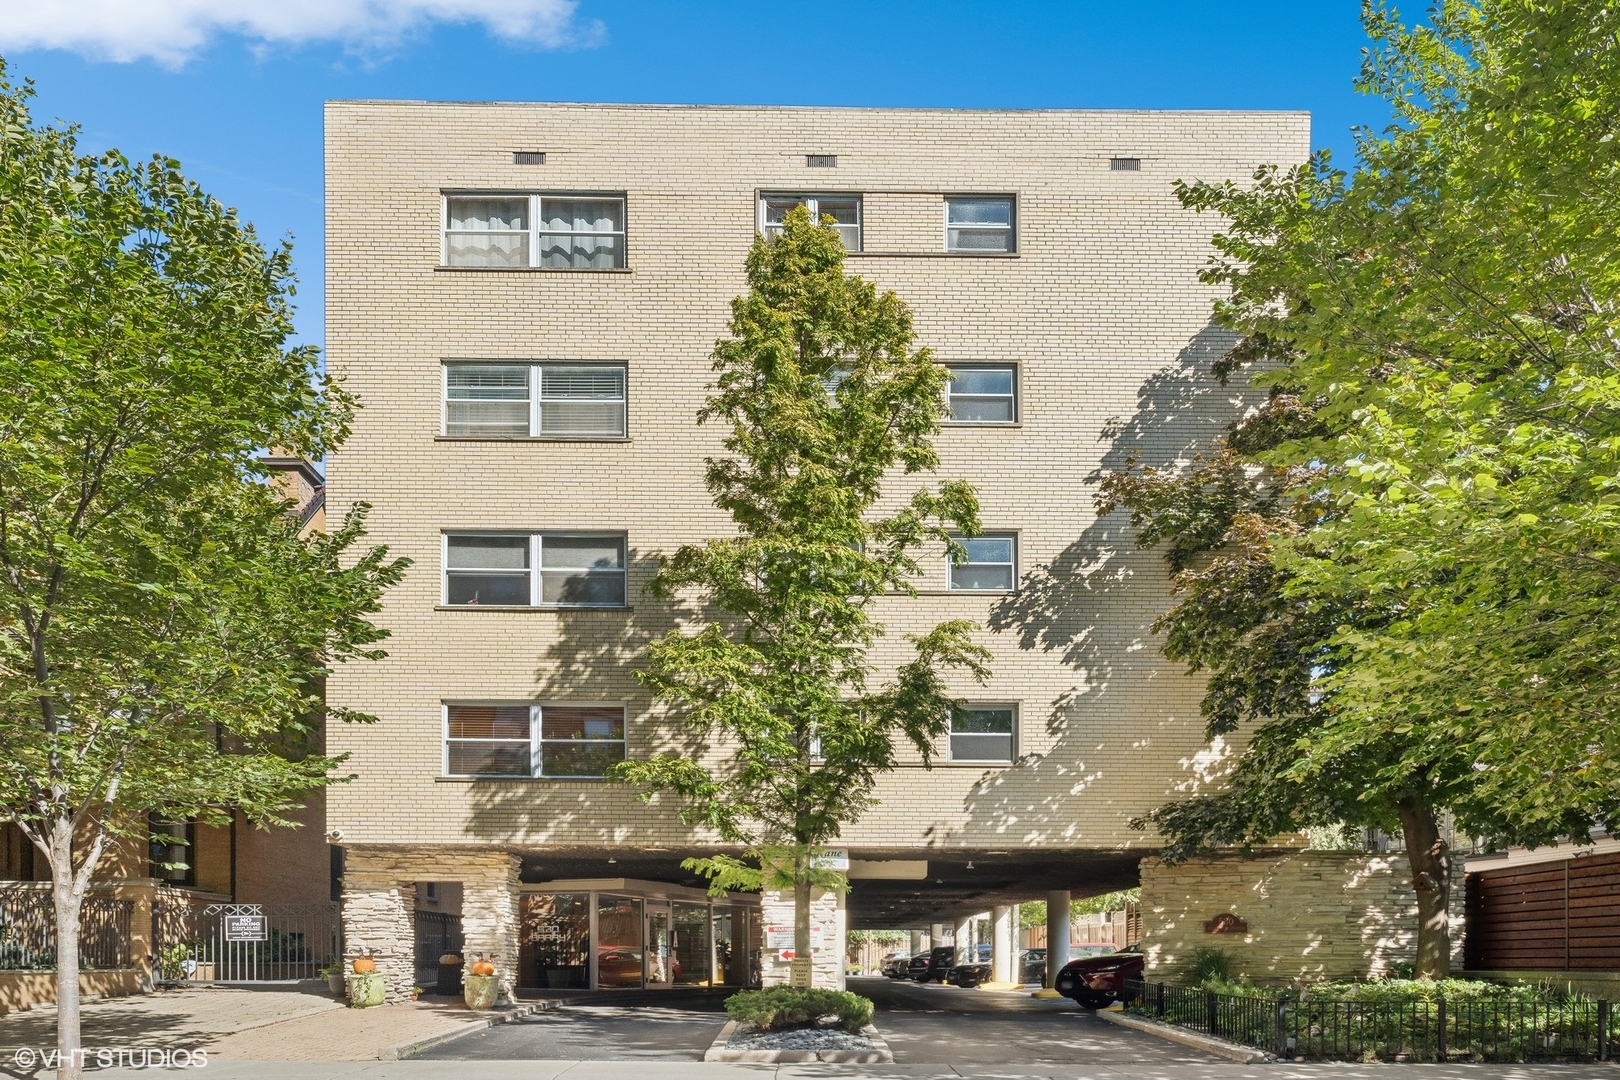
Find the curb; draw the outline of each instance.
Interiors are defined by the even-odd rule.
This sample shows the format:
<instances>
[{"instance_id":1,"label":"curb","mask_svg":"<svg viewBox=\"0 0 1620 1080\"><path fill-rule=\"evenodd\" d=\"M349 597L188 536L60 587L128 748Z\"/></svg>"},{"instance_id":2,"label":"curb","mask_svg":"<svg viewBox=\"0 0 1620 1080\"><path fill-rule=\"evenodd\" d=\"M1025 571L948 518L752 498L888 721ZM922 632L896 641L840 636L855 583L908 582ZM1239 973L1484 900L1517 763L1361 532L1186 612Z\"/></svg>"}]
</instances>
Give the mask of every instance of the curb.
<instances>
[{"instance_id":1,"label":"curb","mask_svg":"<svg viewBox=\"0 0 1620 1080\"><path fill-rule=\"evenodd\" d=\"M874 1051L733 1050L727 1049L727 1044L740 1025L737 1021L728 1021L703 1056L703 1061L754 1063L839 1063L852 1064L893 1063L893 1054L886 1042L870 1023L860 1031L874 1044Z\"/></svg>"},{"instance_id":2,"label":"curb","mask_svg":"<svg viewBox=\"0 0 1620 1080\"><path fill-rule=\"evenodd\" d=\"M1210 1053L1241 1064L1258 1064L1276 1061L1272 1054L1216 1038L1112 1010L1099 1010L1094 1014L1108 1023L1153 1035L1171 1042Z\"/></svg>"},{"instance_id":3,"label":"curb","mask_svg":"<svg viewBox=\"0 0 1620 1080\"><path fill-rule=\"evenodd\" d=\"M477 1032L517 1020L523 1017L560 1008L560 1004L549 1002L539 1002L520 1005L500 1010L478 1022L470 1023L460 1028L385 1048L378 1055L377 1060L400 1060L409 1058L421 1051L455 1041Z\"/></svg>"}]
</instances>

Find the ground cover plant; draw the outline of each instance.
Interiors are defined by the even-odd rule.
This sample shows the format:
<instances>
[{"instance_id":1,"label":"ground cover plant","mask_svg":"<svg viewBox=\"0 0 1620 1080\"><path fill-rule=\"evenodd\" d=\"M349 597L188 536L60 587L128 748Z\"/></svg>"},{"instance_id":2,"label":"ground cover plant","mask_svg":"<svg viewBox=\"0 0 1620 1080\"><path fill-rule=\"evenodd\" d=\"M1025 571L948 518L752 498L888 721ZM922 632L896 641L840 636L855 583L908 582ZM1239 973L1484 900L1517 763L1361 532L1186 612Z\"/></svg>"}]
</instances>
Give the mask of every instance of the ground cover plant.
<instances>
[{"instance_id":1,"label":"ground cover plant","mask_svg":"<svg viewBox=\"0 0 1620 1080\"><path fill-rule=\"evenodd\" d=\"M850 1032L859 1032L872 1022L874 1007L870 1000L850 992L777 986L760 990L739 992L726 999L725 1006L730 1019L762 1031L777 1031L811 1027L837 1027Z\"/></svg>"}]
</instances>

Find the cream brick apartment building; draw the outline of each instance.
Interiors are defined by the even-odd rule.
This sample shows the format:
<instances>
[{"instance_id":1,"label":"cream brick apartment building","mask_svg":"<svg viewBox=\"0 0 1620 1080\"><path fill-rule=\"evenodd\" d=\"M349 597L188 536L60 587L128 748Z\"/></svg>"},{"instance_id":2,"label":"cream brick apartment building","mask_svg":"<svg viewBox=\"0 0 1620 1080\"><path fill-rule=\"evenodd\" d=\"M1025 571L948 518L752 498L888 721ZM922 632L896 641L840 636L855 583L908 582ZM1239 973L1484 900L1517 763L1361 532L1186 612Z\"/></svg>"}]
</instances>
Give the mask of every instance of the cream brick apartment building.
<instances>
[{"instance_id":1,"label":"cream brick apartment building","mask_svg":"<svg viewBox=\"0 0 1620 1080\"><path fill-rule=\"evenodd\" d=\"M415 563L380 617L392 633L387 660L342 669L328 687L332 702L378 714L379 725L332 729L329 749L349 753L356 780L328 792L328 836L345 850L345 927L350 945L373 949L396 991L408 986L413 912L424 883L459 885L467 951L494 954L507 981L520 987L647 986L754 978L748 957L762 943L756 899L707 900L680 859L714 851L711 838L679 824L675 807L593 778L612 760L685 747L677 722L657 710L633 677L641 647L680 621L684 608L640 595L658 555L729 529L703 488L703 458L719 451L719 431L695 423L750 243L796 201L837 219L850 251L848 269L896 292L913 308L918 339L956 372L950 419L939 434L940 474L977 485L986 535L962 568L937 551L916 597L888 602L886 668L901 658L905 635L953 617L975 620L994 657L991 683L958 687L970 706L931 771L910 758L878 784L878 807L845 831L854 889L825 910L829 926L917 927L1061 889L1084 895L1129 885L1154 839L1128 827L1130 818L1207 780L1223 753L1202 739L1198 682L1160 656L1149 625L1169 599L1160 557L1136 549L1121 516L1098 519L1092 507L1099 475L1133 456L1152 462L1189 457L1243 406L1240 392L1209 380L1208 365L1230 342L1209 326L1212 291L1196 280L1218 223L1183 211L1172 194L1175 179L1247 180L1259 164L1301 162L1310 150L1305 113L915 110L335 101L326 110L328 364L363 403L351 440L327 464L329 507L371 503L371 536Z\"/></svg>"}]
</instances>

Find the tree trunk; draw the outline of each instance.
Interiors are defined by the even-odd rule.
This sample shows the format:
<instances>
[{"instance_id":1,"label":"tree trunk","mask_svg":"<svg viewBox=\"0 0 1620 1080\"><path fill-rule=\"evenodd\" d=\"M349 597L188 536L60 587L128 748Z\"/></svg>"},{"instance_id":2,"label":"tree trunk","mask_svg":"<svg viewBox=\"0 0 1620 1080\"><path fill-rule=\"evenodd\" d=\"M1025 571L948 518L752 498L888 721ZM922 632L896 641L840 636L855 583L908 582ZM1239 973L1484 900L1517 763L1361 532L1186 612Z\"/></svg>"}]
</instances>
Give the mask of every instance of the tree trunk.
<instances>
[{"instance_id":1,"label":"tree trunk","mask_svg":"<svg viewBox=\"0 0 1620 1080\"><path fill-rule=\"evenodd\" d=\"M794 954L796 958L811 959L810 909L811 891L809 878L810 868L810 856L808 846L800 844L795 855L794 893L795 913Z\"/></svg>"},{"instance_id":2,"label":"tree trunk","mask_svg":"<svg viewBox=\"0 0 1620 1080\"><path fill-rule=\"evenodd\" d=\"M1427 802L1416 797L1406 797L1396 803L1417 901L1418 923L1415 973L1418 978L1443 979L1450 976L1451 947L1448 904L1450 889L1451 864L1449 847L1440 834L1438 814Z\"/></svg>"},{"instance_id":3,"label":"tree trunk","mask_svg":"<svg viewBox=\"0 0 1620 1080\"><path fill-rule=\"evenodd\" d=\"M69 818L53 823L51 836L52 856L52 895L56 925L56 972L58 1010L56 1080L80 1080L82 1073L80 1050L81 1023L79 973L79 928L84 889L72 867L72 823Z\"/></svg>"}]
</instances>

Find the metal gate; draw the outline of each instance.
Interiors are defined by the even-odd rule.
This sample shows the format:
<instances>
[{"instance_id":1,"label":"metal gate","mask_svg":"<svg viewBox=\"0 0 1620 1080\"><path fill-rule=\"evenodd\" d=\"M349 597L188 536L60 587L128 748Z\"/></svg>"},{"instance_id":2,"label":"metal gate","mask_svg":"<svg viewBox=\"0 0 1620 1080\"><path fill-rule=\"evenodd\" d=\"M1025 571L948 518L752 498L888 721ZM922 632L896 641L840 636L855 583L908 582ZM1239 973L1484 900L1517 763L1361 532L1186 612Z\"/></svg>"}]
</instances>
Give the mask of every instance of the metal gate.
<instances>
[{"instance_id":1,"label":"metal gate","mask_svg":"<svg viewBox=\"0 0 1620 1080\"><path fill-rule=\"evenodd\" d=\"M319 978L322 969L341 960L341 920L337 903L303 907L202 902L191 898L170 896L158 900L153 906L158 979L168 982L209 982L234 983L287 982Z\"/></svg>"}]
</instances>

